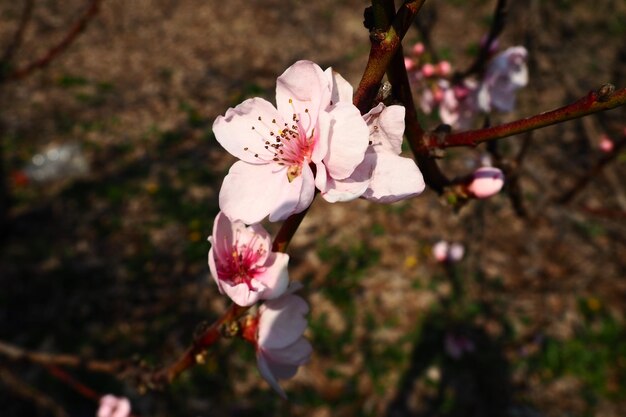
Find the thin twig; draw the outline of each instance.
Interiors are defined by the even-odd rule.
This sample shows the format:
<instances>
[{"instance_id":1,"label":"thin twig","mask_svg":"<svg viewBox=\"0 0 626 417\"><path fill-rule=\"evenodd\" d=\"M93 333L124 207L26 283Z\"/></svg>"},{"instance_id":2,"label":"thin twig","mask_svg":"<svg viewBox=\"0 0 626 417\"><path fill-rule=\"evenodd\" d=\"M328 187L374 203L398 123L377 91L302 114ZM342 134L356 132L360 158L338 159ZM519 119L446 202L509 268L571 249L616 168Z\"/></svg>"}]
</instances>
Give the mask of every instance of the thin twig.
<instances>
[{"instance_id":1,"label":"thin twig","mask_svg":"<svg viewBox=\"0 0 626 417\"><path fill-rule=\"evenodd\" d=\"M614 149L609 153L604 155L583 175L579 179L571 188L563 193L559 196L554 198L554 202L558 204L567 204L574 199L575 196L579 194L592 179L596 176L612 161L620 154L620 150L626 145L626 135L620 139L614 142Z\"/></svg>"},{"instance_id":2,"label":"thin twig","mask_svg":"<svg viewBox=\"0 0 626 417\"><path fill-rule=\"evenodd\" d=\"M505 27L507 14L507 0L498 0L493 14L492 23L487 37L481 47L475 60L469 68L464 72L454 78L462 79L472 74L476 74L480 75L484 73L487 62L489 60L491 47Z\"/></svg>"},{"instance_id":3,"label":"thin twig","mask_svg":"<svg viewBox=\"0 0 626 417\"><path fill-rule=\"evenodd\" d=\"M83 384L60 367L53 365L46 365L45 367L48 372L57 379L70 387L79 394L84 397L95 401L99 401L101 395L92 389Z\"/></svg>"},{"instance_id":4,"label":"thin twig","mask_svg":"<svg viewBox=\"0 0 626 417\"><path fill-rule=\"evenodd\" d=\"M0 355L15 361L25 361L36 364L45 365L65 366L75 368L80 368L95 372L106 373L115 375L121 372L127 365L125 362L116 360L112 361L107 361L91 360L68 354L54 354L31 351L0 341Z\"/></svg>"},{"instance_id":5,"label":"thin twig","mask_svg":"<svg viewBox=\"0 0 626 417\"><path fill-rule=\"evenodd\" d=\"M4 367L0 367L0 379L8 389L12 391L16 394L26 399L31 401L38 407L49 412L56 417L68 417L68 413L58 404L51 398L42 392L36 389L23 381L6 368Z\"/></svg>"},{"instance_id":6,"label":"thin twig","mask_svg":"<svg viewBox=\"0 0 626 417\"><path fill-rule=\"evenodd\" d=\"M0 71L7 67L22 43L24 34L32 15L34 0L25 0L23 9L18 26L14 34L12 39L0 60Z\"/></svg>"},{"instance_id":7,"label":"thin twig","mask_svg":"<svg viewBox=\"0 0 626 417\"><path fill-rule=\"evenodd\" d=\"M54 59L72 44L75 40L84 30L89 22L97 13L102 0L91 0L89 6L79 19L72 25L66 34L59 43L48 50L44 55L30 63L9 73L3 77L0 77L0 83L3 82L17 80L25 78L34 71L45 67L51 63Z\"/></svg>"}]
</instances>

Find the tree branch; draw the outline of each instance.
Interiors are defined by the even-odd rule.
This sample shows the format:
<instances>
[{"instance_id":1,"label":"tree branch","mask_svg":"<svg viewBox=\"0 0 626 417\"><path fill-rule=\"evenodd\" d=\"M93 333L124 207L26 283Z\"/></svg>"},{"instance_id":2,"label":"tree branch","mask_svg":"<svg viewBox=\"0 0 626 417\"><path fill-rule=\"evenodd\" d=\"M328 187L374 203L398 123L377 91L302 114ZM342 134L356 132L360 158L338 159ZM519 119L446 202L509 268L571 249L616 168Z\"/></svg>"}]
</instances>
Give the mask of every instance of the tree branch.
<instances>
[{"instance_id":1,"label":"tree branch","mask_svg":"<svg viewBox=\"0 0 626 417\"><path fill-rule=\"evenodd\" d=\"M585 116L591 114L615 108L626 104L626 88L615 91L613 85L607 84L596 91L592 91L582 98L571 104L557 109L519 120L492 127L445 135L430 133L426 134L424 138L426 148L430 149L467 146L475 146L480 143L518 134Z\"/></svg>"},{"instance_id":2,"label":"tree branch","mask_svg":"<svg viewBox=\"0 0 626 417\"><path fill-rule=\"evenodd\" d=\"M405 1L398 11L390 27L386 29L379 27L373 27L370 32L371 47L367 65L354 97L354 104L358 107L362 114L366 113L370 109L378 91L380 83L394 55L401 45L401 41L415 16L426 0L415 0L413 1Z\"/></svg>"},{"instance_id":3,"label":"tree branch","mask_svg":"<svg viewBox=\"0 0 626 417\"><path fill-rule=\"evenodd\" d=\"M60 42L48 50L44 55L30 63L3 76L0 76L0 83L8 81L23 79L37 69L43 68L50 64L53 60L75 41L75 40L84 30L89 22L97 13L102 0L91 0L91 2L86 10L80 18L73 24Z\"/></svg>"}]
</instances>

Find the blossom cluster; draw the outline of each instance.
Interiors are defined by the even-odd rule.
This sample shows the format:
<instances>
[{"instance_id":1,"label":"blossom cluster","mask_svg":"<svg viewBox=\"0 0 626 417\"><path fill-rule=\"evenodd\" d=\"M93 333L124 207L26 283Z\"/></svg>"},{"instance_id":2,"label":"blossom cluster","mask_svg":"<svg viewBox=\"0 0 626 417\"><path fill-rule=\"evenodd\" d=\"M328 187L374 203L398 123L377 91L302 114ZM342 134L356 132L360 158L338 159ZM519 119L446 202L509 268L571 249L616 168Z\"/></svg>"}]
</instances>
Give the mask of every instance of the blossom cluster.
<instances>
[{"instance_id":1,"label":"blossom cluster","mask_svg":"<svg viewBox=\"0 0 626 417\"><path fill-rule=\"evenodd\" d=\"M282 397L286 396L277 380L294 377L299 366L307 362L312 352L312 346L303 336L306 326L307 302L293 293L298 287L290 283L287 268L289 255L272 250L272 238L259 222L267 218L271 222L283 220L308 208L317 192L329 203L350 201L359 198L382 203L391 203L418 195L425 189L425 182L414 160L400 156L404 129L405 109L401 106L379 104L363 116L352 102L353 88L344 78L330 68L323 70L314 62L298 61L277 78L276 106L262 98L251 98L228 110L214 121L213 130L217 140L226 150L239 159L230 169L222 184L219 196L220 211L214 222L208 261L211 274L220 292L231 298L238 305L247 307L265 302L242 322L242 337L256 347L259 372Z\"/></svg>"},{"instance_id":2,"label":"blossom cluster","mask_svg":"<svg viewBox=\"0 0 626 417\"><path fill-rule=\"evenodd\" d=\"M418 43L411 49L412 55L405 58L405 66L410 75L409 79L415 87L420 97L419 103L422 110L427 114L437 111L441 121L455 129L464 130L471 128L477 116L482 113L488 113L495 110L502 112L510 112L515 108L516 91L528 84L527 51L523 46L511 47L497 54L497 46L490 49L491 58L484 73L479 78L474 75L460 78L450 76L454 73L452 66L447 60L436 63L425 62L424 44Z\"/></svg>"},{"instance_id":3,"label":"blossom cluster","mask_svg":"<svg viewBox=\"0 0 626 417\"><path fill-rule=\"evenodd\" d=\"M286 396L277 380L294 377L299 366L308 362L313 348L303 335L309 308L305 300L293 293L299 288L289 280L288 268L289 256L274 249L271 236L260 223L266 219L272 222L284 220L307 209L317 192L329 203L350 201L359 198L382 203L392 203L418 195L425 189L424 179L413 159L401 157L405 112L404 106L379 104L363 115L352 102L353 88L344 78L330 68L323 70L314 62L299 60L278 77L276 87L276 106L263 98L248 99L216 118L212 128L217 141L238 160L233 165L224 179L219 195L220 212L215 218L208 257L209 270L219 290L239 306L250 307L264 303L240 320L241 337L255 346L259 372L282 397ZM496 192L502 185L501 172L477 172L474 181L467 185L467 194L480 198ZM420 70L422 81L434 76L448 76L452 68L445 61L434 67L422 66Z\"/></svg>"}]
</instances>

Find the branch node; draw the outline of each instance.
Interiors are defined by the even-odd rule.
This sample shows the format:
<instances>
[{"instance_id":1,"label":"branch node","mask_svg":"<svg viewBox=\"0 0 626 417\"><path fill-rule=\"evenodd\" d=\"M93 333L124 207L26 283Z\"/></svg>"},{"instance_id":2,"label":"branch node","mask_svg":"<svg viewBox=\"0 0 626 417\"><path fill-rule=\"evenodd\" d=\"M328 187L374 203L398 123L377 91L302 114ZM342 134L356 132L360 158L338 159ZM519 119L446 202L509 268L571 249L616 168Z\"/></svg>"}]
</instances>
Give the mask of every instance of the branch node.
<instances>
[{"instance_id":1,"label":"branch node","mask_svg":"<svg viewBox=\"0 0 626 417\"><path fill-rule=\"evenodd\" d=\"M193 334L193 339L196 343L197 342L202 339L203 334L204 335L211 325L208 321L201 321L195 328Z\"/></svg>"},{"instance_id":2,"label":"branch node","mask_svg":"<svg viewBox=\"0 0 626 417\"><path fill-rule=\"evenodd\" d=\"M375 29L371 31L370 32L370 38L373 43L381 44L386 38L387 32L379 29Z\"/></svg>"},{"instance_id":3,"label":"branch node","mask_svg":"<svg viewBox=\"0 0 626 417\"><path fill-rule=\"evenodd\" d=\"M233 321L228 321L224 323L220 326L220 332L222 336L228 338L232 338L236 336L241 333L241 328L238 321L236 320L231 320Z\"/></svg>"},{"instance_id":4,"label":"branch node","mask_svg":"<svg viewBox=\"0 0 626 417\"><path fill-rule=\"evenodd\" d=\"M605 102L608 101L613 94L615 92L616 88L613 84L608 83L603 85L595 92L597 96L597 101L601 102Z\"/></svg>"}]
</instances>

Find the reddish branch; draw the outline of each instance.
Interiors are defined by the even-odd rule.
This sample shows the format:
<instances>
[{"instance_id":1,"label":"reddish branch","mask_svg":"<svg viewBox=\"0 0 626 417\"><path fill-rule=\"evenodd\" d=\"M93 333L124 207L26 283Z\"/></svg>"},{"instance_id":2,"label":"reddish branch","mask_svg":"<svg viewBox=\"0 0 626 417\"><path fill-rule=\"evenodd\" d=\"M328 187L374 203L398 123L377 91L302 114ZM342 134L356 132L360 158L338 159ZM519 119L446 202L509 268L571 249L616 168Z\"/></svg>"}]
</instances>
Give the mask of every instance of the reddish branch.
<instances>
[{"instance_id":1,"label":"reddish branch","mask_svg":"<svg viewBox=\"0 0 626 417\"><path fill-rule=\"evenodd\" d=\"M0 81L15 80L21 79L31 74L34 70L43 68L50 64L55 58L71 45L74 41L84 30L89 22L97 13L102 0L91 0L89 6L81 16L70 28L66 34L59 43L48 50L44 55L30 63L9 73L0 79Z\"/></svg>"},{"instance_id":2,"label":"reddish branch","mask_svg":"<svg viewBox=\"0 0 626 417\"><path fill-rule=\"evenodd\" d=\"M228 326L234 322L250 308L248 307L242 307L235 304L231 304L230 308L217 320L205 330L199 333L195 338L191 346L174 362L170 365L154 373L146 382L153 387L157 387L161 386L165 383L170 383L181 373L191 367L203 361L202 356L208 347L216 343L220 338L224 332L228 330Z\"/></svg>"},{"instance_id":3,"label":"reddish branch","mask_svg":"<svg viewBox=\"0 0 626 417\"><path fill-rule=\"evenodd\" d=\"M626 104L626 88L615 91L613 86L608 84L595 91L590 92L584 97L573 103L555 110L497 126L447 135L427 134L424 138L424 149L429 149L468 146L475 146L480 143L510 136L578 118L591 114L615 108Z\"/></svg>"},{"instance_id":4,"label":"reddish branch","mask_svg":"<svg viewBox=\"0 0 626 417\"><path fill-rule=\"evenodd\" d=\"M377 95L380 83L394 55L400 49L401 41L418 11L426 0L417 0L415 1L406 1L399 9L391 25L386 31L380 27L373 27L370 33L371 47L367 65L354 97L354 104L358 107L362 114L366 113L370 109L373 102Z\"/></svg>"},{"instance_id":5,"label":"reddish branch","mask_svg":"<svg viewBox=\"0 0 626 417\"><path fill-rule=\"evenodd\" d=\"M50 374L60 381L64 383L70 387L83 397L96 401L99 401L101 395L96 392L92 389L83 384L77 380L67 372L61 368L57 366L51 365L47 365L46 368Z\"/></svg>"}]
</instances>

